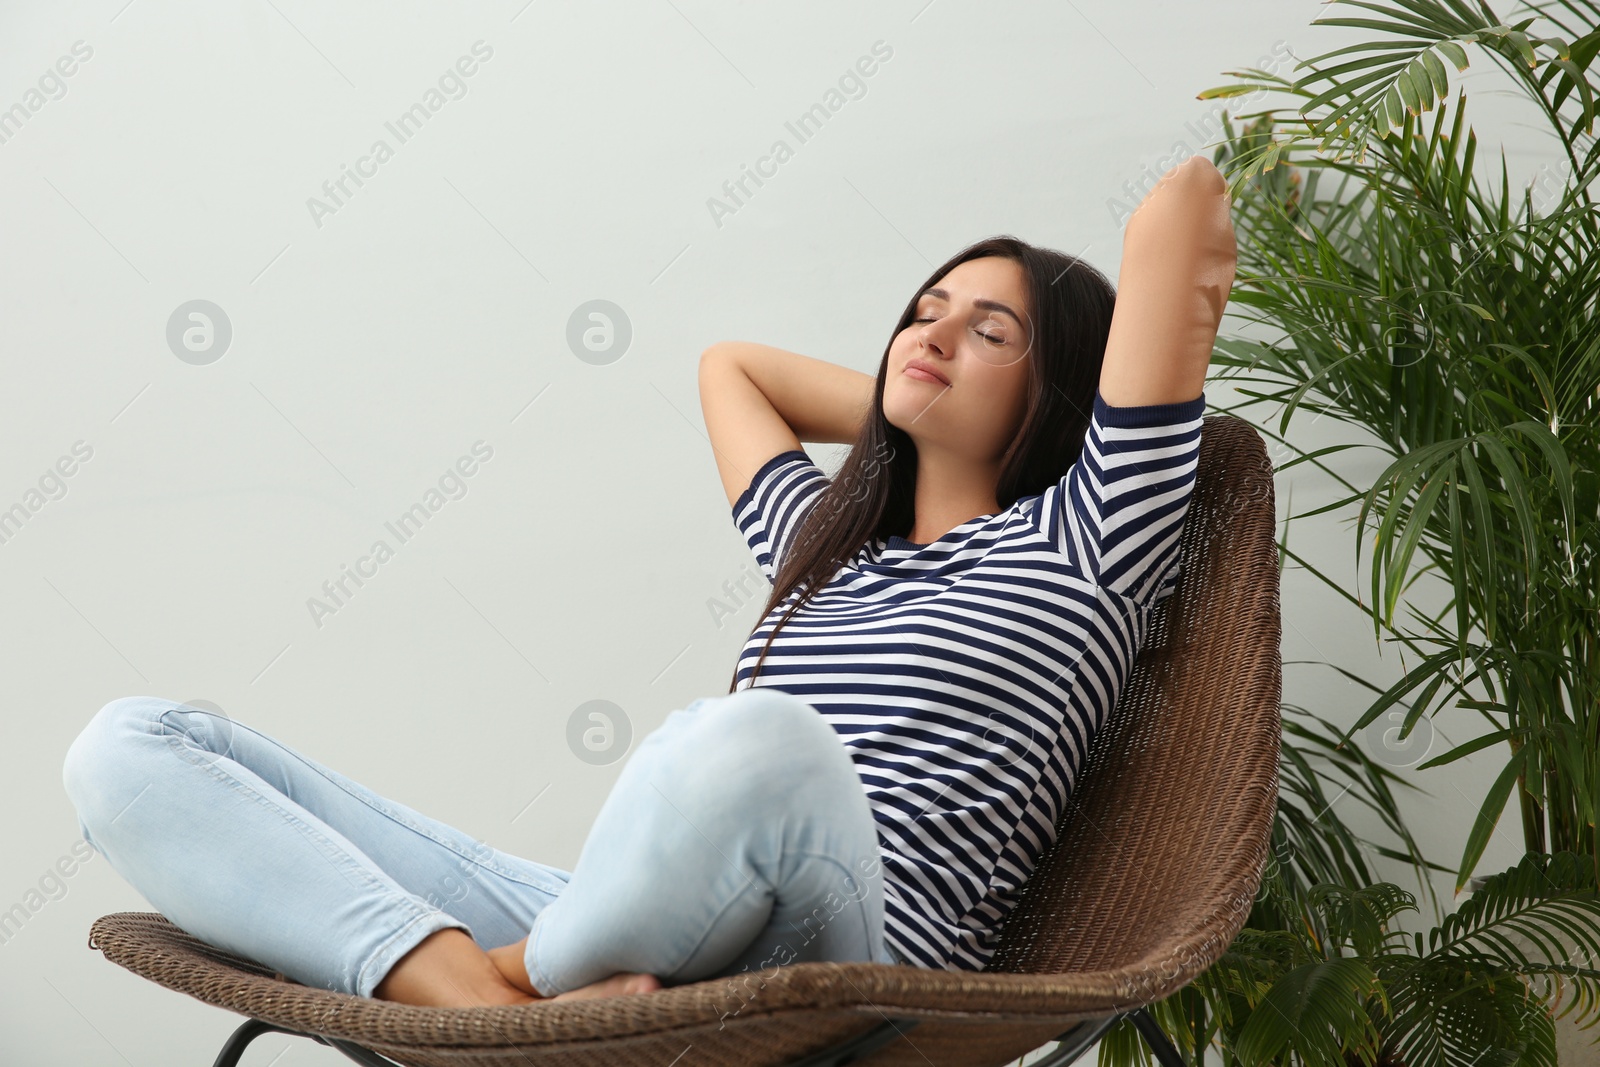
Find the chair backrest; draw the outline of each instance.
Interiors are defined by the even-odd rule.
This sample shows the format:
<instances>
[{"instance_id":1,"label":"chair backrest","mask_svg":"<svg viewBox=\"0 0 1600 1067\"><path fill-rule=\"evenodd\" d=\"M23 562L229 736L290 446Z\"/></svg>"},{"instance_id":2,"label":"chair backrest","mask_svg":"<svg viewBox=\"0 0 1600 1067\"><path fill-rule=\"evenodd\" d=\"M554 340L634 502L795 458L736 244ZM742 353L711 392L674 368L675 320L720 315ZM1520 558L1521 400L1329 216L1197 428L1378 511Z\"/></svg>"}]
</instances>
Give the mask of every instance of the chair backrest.
<instances>
[{"instance_id":1,"label":"chair backrest","mask_svg":"<svg viewBox=\"0 0 1600 1067\"><path fill-rule=\"evenodd\" d=\"M1152 610L1146 637L1118 701L1091 745L1090 755L1057 827L1058 839L1037 863L986 970L1028 973L1107 972L1135 1005L1162 999L1212 964L1235 936L1250 912L1267 854L1277 794L1281 685L1279 574L1272 468L1259 433L1235 416L1214 415L1204 418L1196 481L1181 541L1182 566L1174 594Z\"/></svg>"}]
</instances>

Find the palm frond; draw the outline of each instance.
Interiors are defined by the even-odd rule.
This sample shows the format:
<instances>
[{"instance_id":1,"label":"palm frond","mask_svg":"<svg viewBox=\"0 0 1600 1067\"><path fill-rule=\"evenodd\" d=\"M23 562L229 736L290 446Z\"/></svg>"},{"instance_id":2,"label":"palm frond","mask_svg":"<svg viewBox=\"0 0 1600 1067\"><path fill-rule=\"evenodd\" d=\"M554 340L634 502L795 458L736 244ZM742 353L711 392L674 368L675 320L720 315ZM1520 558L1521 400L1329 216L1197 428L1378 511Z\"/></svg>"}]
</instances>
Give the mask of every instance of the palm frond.
<instances>
[{"instance_id":1,"label":"palm frond","mask_svg":"<svg viewBox=\"0 0 1600 1067\"><path fill-rule=\"evenodd\" d=\"M1238 1035L1235 1050L1241 1064L1250 1067L1279 1064L1289 1048L1304 1067L1348 1067L1350 1052L1377 1045L1378 1033L1365 1005L1377 988L1377 977L1368 961L1341 956L1298 965L1277 981L1254 1009Z\"/></svg>"}]
</instances>

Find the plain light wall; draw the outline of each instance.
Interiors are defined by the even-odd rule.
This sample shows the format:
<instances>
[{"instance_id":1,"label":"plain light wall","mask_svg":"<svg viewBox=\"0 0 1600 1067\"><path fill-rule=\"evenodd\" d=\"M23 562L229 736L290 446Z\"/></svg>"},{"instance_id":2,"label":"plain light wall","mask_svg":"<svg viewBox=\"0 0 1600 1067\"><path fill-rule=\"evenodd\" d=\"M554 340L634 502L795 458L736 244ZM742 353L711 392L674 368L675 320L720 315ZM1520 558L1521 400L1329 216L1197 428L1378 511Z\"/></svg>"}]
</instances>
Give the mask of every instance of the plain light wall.
<instances>
[{"instance_id":1,"label":"plain light wall","mask_svg":"<svg viewBox=\"0 0 1600 1067\"><path fill-rule=\"evenodd\" d=\"M115 0L0 8L0 107L28 110L0 145L1 506L41 504L0 546L0 636L11 739L0 756L6 812L0 907L18 917L0 947L0 1057L13 1064L206 1063L241 1018L138 978L85 947L97 915L151 908L99 855L76 865L77 824L60 780L66 746L106 701L134 693L208 702L375 789L512 853L570 868L628 749L591 763L567 740L587 701L611 701L635 743L675 708L722 691L765 591L723 496L697 404L696 359L716 339L755 339L873 372L899 309L932 266L972 240L1002 232L1084 256L1116 279L1123 213L1179 153L1204 149L1217 104L1194 99L1229 69L1332 49L1341 39L1308 23L1329 9L1314 1L1133 2L742 5L694 2L311 5L298 0L232 5ZM1349 606L1292 567L1283 578L1285 660L1325 659L1386 685L1399 671ZM1434 796L1407 801L1415 829L1437 859L1455 862L1485 777L1458 767L1424 776ZM1327 667L1285 666L1285 698L1347 724L1366 698ZM220 357L169 343L169 321L198 299L222 309L232 335ZM1352 536L1334 515L1295 524L1291 543L1352 580ZM596 299L620 308L632 339L598 355L573 342ZM314 1043L273 1034L256 1041L249 1063L347 1063ZM472 75L447 83L426 123L402 142L389 127L465 56ZM1279 515L1333 499L1328 486L1301 467L1279 482ZM382 539L395 553L338 603L323 591ZM837 110L802 143L788 124L830 100ZM419 502L432 516L403 543L387 526ZM73 449L59 499L27 495ZM723 188L760 164L769 175L736 205ZM1519 848L1505 825L1483 869L1510 864ZM1305 432L1306 447L1348 437L1326 420ZM323 188L361 164L367 175L334 200ZM444 476L477 446L480 463L458 485ZM871 77L839 82L864 56L876 60ZM793 153L775 166L760 162L782 138ZM832 470L843 451L823 444L811 451ZM1214 382L1211 408L1239 399ZM393 156L360 164L380 138Z\"/></svg>"}]
</instances>

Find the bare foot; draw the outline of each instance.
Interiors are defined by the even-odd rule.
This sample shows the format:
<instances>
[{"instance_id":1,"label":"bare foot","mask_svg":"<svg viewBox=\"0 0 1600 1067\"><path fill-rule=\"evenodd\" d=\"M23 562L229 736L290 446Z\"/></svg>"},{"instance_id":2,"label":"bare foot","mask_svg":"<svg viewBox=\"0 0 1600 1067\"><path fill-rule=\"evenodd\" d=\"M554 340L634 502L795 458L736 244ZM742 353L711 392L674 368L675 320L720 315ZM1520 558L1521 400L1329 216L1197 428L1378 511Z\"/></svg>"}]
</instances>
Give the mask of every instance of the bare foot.
<instances>
[{"instance_id":1,"label":"bare foot","mask_svg":"<svg viewBox=\"0 0 1600 1067\"><path fill-rule=\"evenodd\" d=\"M587 999L656 991L662 987L660 981L653 975L637 972L620 972L601 980L547 999L556 1000ZM525 965L525 954L528 941L526 937L515 943L487 950L487 956L511 986L523 992L539 997L530 980Z\"/></svg>"},{"instance_id":2,"label":"bare foot","mask_svg":"<svg viewBox=\"0 0 1600 1067\"><path fill-rule=\"evenodd\" d=\"M464 1007L513 1004L529 1004L544 1000L577 1000L655 991L661 987L659 980L650 974L620 973L549 999L535 994L521 966L520 944L484 951L460 928L447 928L432 933L400 959L374 989L373 998L420 1006ZM512 969L520 981L503 972L503 967Z\"/></svg>"},{"instance_id":3,"label":"bare foot","mask_svg":"<svg viewBox=\"0 0 1600 1067\"><path fill-rule=\"evenodd\" d=\"M621 995L652 992L661 989L661 983L655 976L642 973L618 973L589 985L560 994L550 999L555 1001L600 998Z\"/></svg>"},{"instance_id":4,"label":"bare foot","mask_svg":"<svg viewBox=\"0 0 1600 1067\"><path fill-rule=\"evenodd\" d=\"M462 929L453 927L435 931L403 956L373 990L373 998L418 1006L462 1007L533 1003L540 999L517 988L505 979L486 953Z\"/></svg>"}]
</instances>

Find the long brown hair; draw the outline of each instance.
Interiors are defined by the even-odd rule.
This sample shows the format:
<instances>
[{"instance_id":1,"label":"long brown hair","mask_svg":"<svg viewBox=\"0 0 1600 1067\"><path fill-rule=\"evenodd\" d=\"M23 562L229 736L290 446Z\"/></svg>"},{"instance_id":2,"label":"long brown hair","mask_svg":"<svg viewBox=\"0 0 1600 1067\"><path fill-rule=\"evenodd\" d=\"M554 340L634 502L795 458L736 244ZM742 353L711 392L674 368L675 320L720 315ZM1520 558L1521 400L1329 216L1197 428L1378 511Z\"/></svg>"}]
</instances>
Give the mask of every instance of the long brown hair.
<instances>
[{"instance_id":1,"label":"long brown hair","mask_svg":"<svg viewBox=\"0 0 1600 1067\"><path fill-rule=\"evenodd\" d=\"M1062 477L1079 457L1087 432L1115 302L1115 289L1102 272L1075 256L1030 244L1010 235L998 235L970 244L937 268L910 299L893 330L878 367L870 410L837 475L821 490L784 552L770 595L751 633L799 587L805 587L767 637L750 679L753 686L778 630L871 539L909 532L913 524L917 455L911 436L886 421L882 405L890 349L896 336L913 321L919 297L961 262L995 255L1016 261L1024 271L1033 313L1027 405L1018 431L1004 453L995 495L1001 511L1024 496L1039 494ZM728 692L739 684L737 660Z\"/></svg>"}]
</instances>

